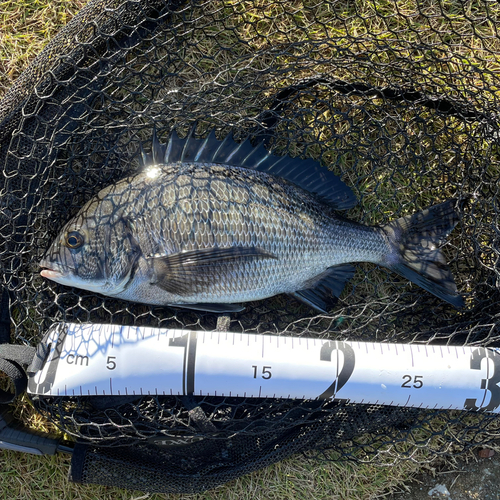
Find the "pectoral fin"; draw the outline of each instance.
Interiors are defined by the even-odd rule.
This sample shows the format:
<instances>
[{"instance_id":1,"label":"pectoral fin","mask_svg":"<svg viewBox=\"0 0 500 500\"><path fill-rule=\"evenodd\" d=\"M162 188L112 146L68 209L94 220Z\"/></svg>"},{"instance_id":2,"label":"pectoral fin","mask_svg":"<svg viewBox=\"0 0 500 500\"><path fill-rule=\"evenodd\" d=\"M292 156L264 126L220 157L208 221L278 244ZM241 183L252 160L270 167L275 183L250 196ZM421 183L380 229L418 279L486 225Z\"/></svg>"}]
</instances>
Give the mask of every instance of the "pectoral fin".
<instances>
[{"instance_id":1,"label":"pectoral fin","mask_svg":"<svg viewBox=\"0 0 500 500\"><path fill-rule=\"evenodd\" d=\"M233 266L257 259L276 259L275 255L257 247L250 247L234 246L225 248L214 247L181 252L165 256L152 258L153 276L152 283L173 294L181 296L194 295L204 291L216 282L231 279L227 274L229 266Z\"/></svg>"}]
</instances>

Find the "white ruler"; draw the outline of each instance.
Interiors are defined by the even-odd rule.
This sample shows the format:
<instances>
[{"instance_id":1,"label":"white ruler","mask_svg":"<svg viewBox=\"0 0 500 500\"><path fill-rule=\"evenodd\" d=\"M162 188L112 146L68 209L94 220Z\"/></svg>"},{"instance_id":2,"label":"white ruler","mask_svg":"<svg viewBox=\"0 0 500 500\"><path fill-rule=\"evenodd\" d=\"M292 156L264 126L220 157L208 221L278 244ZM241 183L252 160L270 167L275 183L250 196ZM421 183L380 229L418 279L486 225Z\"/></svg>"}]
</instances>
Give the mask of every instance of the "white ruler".
<instances>
[{"instance_id":1,"label":"white ruler","mask_svg":"<svg viewBox=\"0 0 500 500\"><path fill-rule=\"evenodd\" d=\"M29 377L28 392L34 395L57 396L134 395L186 395L244 397L250 398L343 399L354 403L405 406L438 409L467 409L500 412L500 354L496 349L488 348L333 341L308 338L219 332L190 331L94 324L56 324L50 330L43 341L49 346L49 354L42 368Z\"/></svg>"}]
</instances>

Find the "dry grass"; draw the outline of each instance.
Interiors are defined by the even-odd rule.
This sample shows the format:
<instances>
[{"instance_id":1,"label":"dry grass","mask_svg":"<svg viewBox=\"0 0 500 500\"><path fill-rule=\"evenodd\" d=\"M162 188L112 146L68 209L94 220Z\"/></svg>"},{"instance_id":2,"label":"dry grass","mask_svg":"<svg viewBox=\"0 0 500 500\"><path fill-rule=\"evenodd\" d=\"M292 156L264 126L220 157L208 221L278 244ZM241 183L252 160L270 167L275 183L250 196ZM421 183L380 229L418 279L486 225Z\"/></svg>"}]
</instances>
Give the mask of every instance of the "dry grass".
<instances>
[{"instance_id":1,"label":"dry grass","mask_svg":"<svg viewBox=\"0 0 500 500\"><path fill-rule=\"evenodd\" d=\"M378 467L374 465L354 465L350 463L327 462L323 463L306 461L302 458L287 460L231 482L212 491L196 495L177 495L155 494L148 495L116 488L90 485L81 486L68 481L67 477L70 461L68 456L58 456L40 457L3 450L0 460L1 499L20 499L36 498L40 500L71 499L92 500L137 500L147 498L151 500L254 500L258 499L275 500L310 500L367 500L381 497L389 491L405 491L401 479L420 469L416 464L400 463L393 467Z\"/></svg>"}]
</instances>

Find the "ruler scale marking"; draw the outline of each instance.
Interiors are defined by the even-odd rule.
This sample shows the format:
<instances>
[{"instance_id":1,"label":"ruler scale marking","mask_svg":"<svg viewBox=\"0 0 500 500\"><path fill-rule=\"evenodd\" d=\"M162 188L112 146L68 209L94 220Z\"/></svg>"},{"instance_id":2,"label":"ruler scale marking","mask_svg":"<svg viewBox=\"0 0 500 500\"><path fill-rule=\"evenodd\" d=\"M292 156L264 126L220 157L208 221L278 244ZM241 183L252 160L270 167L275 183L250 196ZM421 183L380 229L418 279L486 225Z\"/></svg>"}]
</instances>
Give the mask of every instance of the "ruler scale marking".
<instances>
[{"instance_id":1,"label":"ruler scale marking","mask_svg":"<svg viewBox=\"0 0 500 500\"><path fill-rule=\"evenodd\" d=\"M113 395L125 394L178 395L194 394L202 396L210 394L293 399L343 399L353 403L410 406L420 408L483 410L500 413L500 356L494 348L435 346L399 344L352 342L301 337L285 337L225 332L200 332L111 325L59 324L50 329L43 342L50 348L48 358L40 370L29 377L28 393L46 395L94 394Z\"/></svg>"}]
</instances>

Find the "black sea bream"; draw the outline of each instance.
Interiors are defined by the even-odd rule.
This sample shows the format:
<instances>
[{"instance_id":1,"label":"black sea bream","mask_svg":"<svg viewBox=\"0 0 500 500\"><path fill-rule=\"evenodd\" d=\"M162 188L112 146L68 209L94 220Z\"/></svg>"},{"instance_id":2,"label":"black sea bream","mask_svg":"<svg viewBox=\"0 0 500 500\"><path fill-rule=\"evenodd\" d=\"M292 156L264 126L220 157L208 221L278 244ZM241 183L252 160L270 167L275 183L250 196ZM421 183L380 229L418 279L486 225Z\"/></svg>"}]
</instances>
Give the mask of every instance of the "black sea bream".
<instances>
[{"instance_id":1,"label":"black sea bream","mask_svg":"<svg viewBox=\"0 0 500 500\"><path fill-rule=\"evenodd\" d=\"M355 272L350 262L371 262L391 269L456 307L461 307L463 303L439 246L458 221L454 208L455 200L450 200L410 216L395 220L383 227L368 227L347 219L337 213L357 204L354 194L338 177L315 161L272 156L262 145L253 147L248 140L238 145L230 136L219 142L213 132L205 139L196 139L193 133L181 140L174 131L166 145L160 145L155 135L151 155L142 154L142 172L101 190L62 230L41 261L42 276L60 283L131 301L157 305L171 305L218 312L242 310L240 303L288 293L319 311L326 310L326 296L339 296L346 282Z\"/></svg>"}]
</instances>

